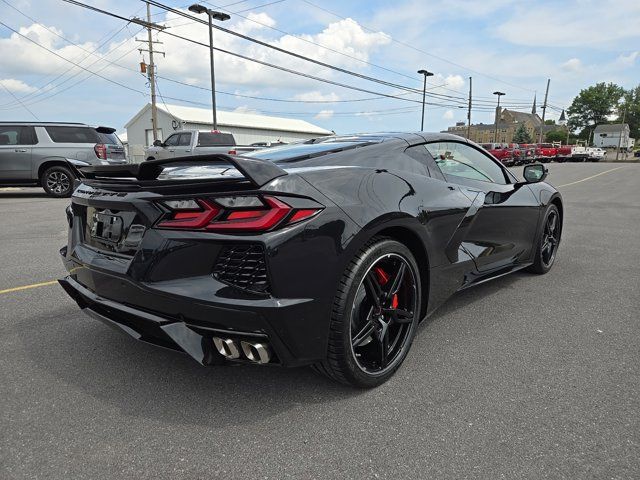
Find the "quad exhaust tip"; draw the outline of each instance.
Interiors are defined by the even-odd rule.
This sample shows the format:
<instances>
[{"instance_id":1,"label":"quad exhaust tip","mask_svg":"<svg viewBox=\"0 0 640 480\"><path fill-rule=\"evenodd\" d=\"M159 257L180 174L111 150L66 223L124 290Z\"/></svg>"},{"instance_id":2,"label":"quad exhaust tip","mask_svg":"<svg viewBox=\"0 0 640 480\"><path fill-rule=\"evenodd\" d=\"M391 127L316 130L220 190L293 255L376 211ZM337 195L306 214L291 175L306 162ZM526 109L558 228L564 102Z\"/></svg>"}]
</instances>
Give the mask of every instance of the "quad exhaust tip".
<instances>
[{"instance_id":1,"label":"quad exhaust tip","mask_svg":"<svg viewBox=\"0 0 640 480\"><path fill-rule=\"evenodd\" d=\"M228 359L233 360L240 358L241 352L251 362L259 364L266 364L270 362L272 357L269 345L265 343L244 341L237 342L230 338L225 339L217 337L213 337L213 342L216 349L222 356Z\"/></svg>"}]
</instances>

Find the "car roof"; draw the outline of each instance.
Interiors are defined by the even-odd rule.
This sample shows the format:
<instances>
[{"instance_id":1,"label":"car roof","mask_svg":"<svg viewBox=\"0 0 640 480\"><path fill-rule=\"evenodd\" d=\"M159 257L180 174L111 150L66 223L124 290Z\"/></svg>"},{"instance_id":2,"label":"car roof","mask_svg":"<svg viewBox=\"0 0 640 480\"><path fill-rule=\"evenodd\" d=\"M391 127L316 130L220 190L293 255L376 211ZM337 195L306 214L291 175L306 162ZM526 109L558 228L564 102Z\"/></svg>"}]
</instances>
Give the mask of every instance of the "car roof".
<instances>
[{"instance_id":1,"label":"car roof","mask_svg":"<svg viewBox=\"0 0 640 480\"><path fill-rule=\"evenodd\" d=\"M348 135L339 135L328 137L319 137L318 140L325 138L330 138L334 141L364 141L376 143L380 143L392 141L404 141L411 146L428 142L443 141L455 141L468 143L468 140L460 136L439 132L377 132L375 133L359 133Z\"/></svg>"},{"instance_id":2,"label":"car roof","mask_svg":"<svg viewBox=\"0 0 640 480\"><path fill-rule=\"evenodd\" d=\"M74 122L39 122L17 121L0 121L0 125L17 125L40 126L90 126L84 123Z\"/></svg>"}]
</instances>

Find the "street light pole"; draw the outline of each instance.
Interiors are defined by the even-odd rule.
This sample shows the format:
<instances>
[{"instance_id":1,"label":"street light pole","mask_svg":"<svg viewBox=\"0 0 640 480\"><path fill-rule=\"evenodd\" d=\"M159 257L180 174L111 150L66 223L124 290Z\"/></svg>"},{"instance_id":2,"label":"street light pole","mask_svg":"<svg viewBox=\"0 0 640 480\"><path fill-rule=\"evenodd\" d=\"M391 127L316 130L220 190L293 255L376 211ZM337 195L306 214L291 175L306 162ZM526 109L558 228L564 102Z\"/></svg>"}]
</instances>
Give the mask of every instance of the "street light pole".
<instances>
[{"instance_id":1,"label":"street light pole","mask_svg":"<svg viewBox=\"0 0 640 480\"><path fill-rule=\"evenodd\" d=\"M426 89L426 81L427 77L432 76L435 74L424 69L422 69L417 71L418 74L424 75L423 91L422 102L422 108L421 127L420 131L424 131L424 121L425 111Z\"/></svg>"},{"instance_id":2,"label":"street light pole","mask_svg":"<svg viewBox=\"0 0 640 480\"><path fill-rule=\"evenodd\" d=\"M207 13L208 17L210 56L210 72L211 88L212 106L213 130L217 130L217 115L216 106L215 83L214 56L213 39L213 19L224 21L231 19L229 15L225 13L217 11L214 11L198 4L194 4L189 7L189 11L191 11L198 14Z\"/></svg>"},{"instance_id":3,"label":"street light pole","mask_svg":"<svg viewBox=\"0 0 640 480\"><path fill-rule=\"evenodd\" d=\"M498 131L498 122L500 106L500 97L504 95L506 93L498 91L496 91L492 93L497 96L497 105L495 119L495 126L494 143L497 143Z\"/></svg>"}]
</instances>

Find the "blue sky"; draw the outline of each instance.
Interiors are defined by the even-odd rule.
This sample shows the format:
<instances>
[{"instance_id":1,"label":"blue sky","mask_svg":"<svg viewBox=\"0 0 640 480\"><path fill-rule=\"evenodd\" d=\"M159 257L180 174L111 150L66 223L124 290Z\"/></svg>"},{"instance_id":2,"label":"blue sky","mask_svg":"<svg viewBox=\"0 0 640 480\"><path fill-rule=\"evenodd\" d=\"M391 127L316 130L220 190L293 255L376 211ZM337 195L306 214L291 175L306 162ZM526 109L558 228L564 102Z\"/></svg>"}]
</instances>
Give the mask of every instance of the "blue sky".
<instances>
[{"instance_id":1,"label":"blue sky","mask_svg":"<svg viewBox=\"0 0 640 480\"><path fill-rule=\"evenodd\" d=\"M581 89L600 81L615 82L628 89L640 83L640 3L636 0L601 1L423 0L374 1L296 0L212 0L208 6L229 11L233 18L223 26L319 60L405 87L381 85L304 62L220 32L215 33L215 45L227 50L372 92L397 95L400 99L351 90L286 73L217 52L215 61L219 109L252 111L304 119L339 133L392 130L418 130L420 123L420 95L405 90L423 86L416 69L425 68L437 74L429 79L429 92L438 95L427 108L425 130L440 130L466 118L465 101L472 75L475 104L472 122L490 122L495 89L507 93L502 102L517 109L529 111L535 93L540 107L547 78L551 78L548 118L555 118ZM0 120L27 120L35 118L50 121L76 121L113 126L119 130L148 100L146 78L136 71L146 55L135 50L145 36L139 27L56 0L0 0L0 21L55 53L49 52L0 25ZM167 104L205 104L210 103L208 49L159 33L165 57L158 57L159 90ZM207 28L154 7L154 20L168 26L170 32L208 43ZM144 4L134 0L85 0L90 4L125 16L144 15ZM188 2L165 0L168 5L185 8ZM87 69L109 79L120 85L91 74ZM288 101L255 100L246 96ZM74 66L65 59L81 64L86 70ZM176 84L174 80L201 88Z\"/></svg>"}]
</instances>

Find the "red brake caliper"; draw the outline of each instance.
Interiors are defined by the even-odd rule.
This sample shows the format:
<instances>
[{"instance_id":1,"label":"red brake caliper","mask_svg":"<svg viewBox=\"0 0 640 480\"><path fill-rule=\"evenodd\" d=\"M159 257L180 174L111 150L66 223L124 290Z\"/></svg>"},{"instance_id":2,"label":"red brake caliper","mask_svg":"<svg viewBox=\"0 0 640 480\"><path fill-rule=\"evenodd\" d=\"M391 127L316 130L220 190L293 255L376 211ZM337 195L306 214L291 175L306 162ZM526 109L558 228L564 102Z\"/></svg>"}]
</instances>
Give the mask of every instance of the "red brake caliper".
<instances>
[{"instance_id":1,"label":"red brake caliper","mask_svg":"<svg viewBox=\"0 0 640 480\"><path fill-rule=\"evenodd\" d=\"M383 286L387 284L390 278L388 274L380 267L375 267L374 270L378 279L379 285ZM398 295L394 294L392 301L392 308L395 309L398 307Z\"/></svg>"}]
</instances>

